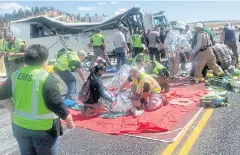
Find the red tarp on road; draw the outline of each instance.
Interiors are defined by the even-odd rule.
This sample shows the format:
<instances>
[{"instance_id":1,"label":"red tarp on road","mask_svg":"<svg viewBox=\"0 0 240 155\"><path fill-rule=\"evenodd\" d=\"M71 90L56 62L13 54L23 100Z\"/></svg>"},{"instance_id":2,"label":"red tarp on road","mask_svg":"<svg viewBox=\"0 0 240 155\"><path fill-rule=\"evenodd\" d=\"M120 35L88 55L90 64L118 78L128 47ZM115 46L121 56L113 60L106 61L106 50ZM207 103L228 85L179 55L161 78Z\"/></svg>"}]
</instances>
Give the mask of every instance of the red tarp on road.
<instances>
[{"instance_id":1,"label":"red tarp on road","mask_svg":"<svg viewBox=\"0 0 240 155\"><path fill-rule=\"evenodd\" d=\"M78 127L87 128L96 131L109 134L132 134L148 132L164 132L170 130L179 120L184 119L185 115L197 106L199 106L199 101L200 97L205 95L207 92L206 87L202 84L198 84L194 85L184 86L179 87L175 87L171 88L171 91L166 95L170 100L176 98L189 98L195 101L194 104L189 105L185 107L177 105L172 105L170 104L155 111L151 112L145 112L139 117L130 116L120 117L113 119L107 119L96 117L85 118L80 115L79 116L79 112L71 110L70 111L72 115L76 126Z\"/></svg>"}]
</instances>

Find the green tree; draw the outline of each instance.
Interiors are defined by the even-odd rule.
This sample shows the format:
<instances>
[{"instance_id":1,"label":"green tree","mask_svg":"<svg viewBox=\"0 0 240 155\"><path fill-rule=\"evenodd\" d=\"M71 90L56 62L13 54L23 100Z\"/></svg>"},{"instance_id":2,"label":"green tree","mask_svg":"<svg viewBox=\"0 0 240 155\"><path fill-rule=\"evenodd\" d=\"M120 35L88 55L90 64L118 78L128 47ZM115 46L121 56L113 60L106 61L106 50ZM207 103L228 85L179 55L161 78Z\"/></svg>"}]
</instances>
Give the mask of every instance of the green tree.
<instances>
[{"instance_id":1,"label":"green tree","mask_svg":"<svg viewBox=\"0 0 240 155\"><path fill-rule=\"evenodd\" d=\"M29 17L32 16L32 12L30 10L26 9L25 12L25 17Z\"/></svg>"},{"instance_id":2,"label":"green tree","mask_svg":"<svg viewBox=\"0 0 240 155\"><path fill-rule=\"evenodd\" d=\"M19 19L25 18L24 17L24 12L22 8L21 7L18 11L18 15Z\"/></svg>"},{"instance_id":3,"label":"green tree","mask_svg":"<svg viewBox=\"0 0 240 155\"><path fill-rule=\"evenodd\" d=\"M35 13L36 17L38 15L40 15L40 10L36 5L35 9Z\"/></svg>"},{"instance_id":4,"label":"green tree","mask_svg":"<svg viewBox=\"0 0 240 155\"><path fill-rule=\"evenodd\" d=\"M12 12L13 20L17 20L18 19L18 15L16 10L15 10L13 11Z\"/></svg>"}]
</instances>

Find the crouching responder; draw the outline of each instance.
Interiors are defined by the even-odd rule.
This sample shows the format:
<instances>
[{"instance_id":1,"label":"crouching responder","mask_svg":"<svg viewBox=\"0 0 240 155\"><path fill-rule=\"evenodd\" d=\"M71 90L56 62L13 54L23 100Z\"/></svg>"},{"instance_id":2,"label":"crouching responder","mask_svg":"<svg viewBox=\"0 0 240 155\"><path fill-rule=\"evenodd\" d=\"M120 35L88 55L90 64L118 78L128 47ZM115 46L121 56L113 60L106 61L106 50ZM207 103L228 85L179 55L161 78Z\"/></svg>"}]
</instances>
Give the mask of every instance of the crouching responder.
<instances>
[{"instance_id":1,"label":"crouching responder","mask_svg":"<svg viewBox=\"0 0 240 155\"><path fill-rule=\"evenodd\" d=\"M83 50L81 50L78 52L76 52L70 49L63 49L58 52L62 53L63 54L59 55L53 67L55 73L64 81L68 88L67 93L65 97L67 99L75 100L76 94L76 79L72 73L70 72L77 72L83 81L85 81L85 75L81 68L81 60L82 62L85 58L86 54Z\"/></svg>"},{"instance_id":2,"label":"crouching responder","mask_svg":"<svg viewBox=\"0 0 240 155\"><path fill-rule=\"evenodd\" d=\"M209 36L203 29L203 24L199 23L198 22L195 26L195 31L198 33L197 38L197 43L192 52L193 53L193 57L196 58L196 63L194 77L193 82L198 83L202 77L202 71L205 65L206 65L210 68L209 69L213 70L216 75L220 76L224 76L224 72L223 71L219 65L217 65L215 56L211 47L212 47L212 43Z\"/></svg>"},{"instance_id":3,"label":"crouching responder","mask_svg":"<svg viewBox=\"0 0 240 155\"><path fill-rule=\"evenodd\" d=\"M60 118L66 121L68 128L74 128L74 123L71 115L64 104L60 94L58 85L56 80L51 74L44 70L47 60L49 52L47 48L41 45L37 44L36 45L32 45L27 48L24 57L25 63L26 61L26 66L14 72L12 76L7 79L0 87L0 100L4 100L10 98L12 98L14 104L13 121L12 126L13 134L17 141L22 155L32 154L41 155L53 155L57 154L58 148L58 137L63 134L61 125Z\"/></svg>"},{"instance_id":4,"label":"crouching responder","mask_svg":"<svg viewBox=\"0 0 240 155\"><path fill-rule=\"evenodd\" d=\"M136 60L138 59L142 59L144 64L145 64L145 63L150 61L150 58L148 50L145 46L144 44L143 46L143 52L135 56L131 61L131 65L134 66L136 65Z\"/></svg>"},{"instance_id":5,"label":"crouching responder","mask_svg":"<svg viewBox=\"0 0 240 155\"><path fill-rule=\"evenodd\" d=\"M136 67L132 67L129 72L130 76L128 78L119 89L119 91L121 91L128 85L132 82L133 82L132 86L132 90L131 90L133 94L132 100L136 101L140 101L138 102L132 102L135 103L133 106L138 109L145 109L149 111L152 111L162 107L166 102L165 97L160 95L161 89L161 88L158 83L154 78L147 74L140 72Z\"/></svg>"},{"instance_id":6,"label":"crouching responder","mask_svg":"<svg viewBox=\"0 0 240 155\"><path fill-rule=\"evenodd\" d=\"M214 42L214 46L212 48L214 54L215 54L217 62L221 67L224 72L227 76L232 77L232 75L234 72L234 65L232 65L232 61L233 57L236 58L233 55L233 53L231 49L226 45L225 44L221 44Z\"/></svg>"},{"instance_id":7,"label":"crouching responder","mask_svg":"<svg viewBox=\"0 0 240 155\"><path fill-rule=\"evenodd\" d=\"M145 71L146 73L151 75L158 83L161 87L163 91L164 90L165 93L169 91L169 88L170 86L168 82L169 72L164 66L156 61L150 61L152 62L148 62L145 66Z\"/></svg>"},{"instance_id":8,"label":"crouching responder","mask_svg":"<svg viewBox=\"0 0 240 155\"><path fill-rule=\"evenodd\" d=\"M4 61L7 72L8 77L10 77L11 76L13 72L22 67L25 65L24 60L23 58L26 47L26 42L20 39L15 37L12 31L6 31L4 35L5 43L4 48L5 54Z\"/></svg>"}]
</instances>

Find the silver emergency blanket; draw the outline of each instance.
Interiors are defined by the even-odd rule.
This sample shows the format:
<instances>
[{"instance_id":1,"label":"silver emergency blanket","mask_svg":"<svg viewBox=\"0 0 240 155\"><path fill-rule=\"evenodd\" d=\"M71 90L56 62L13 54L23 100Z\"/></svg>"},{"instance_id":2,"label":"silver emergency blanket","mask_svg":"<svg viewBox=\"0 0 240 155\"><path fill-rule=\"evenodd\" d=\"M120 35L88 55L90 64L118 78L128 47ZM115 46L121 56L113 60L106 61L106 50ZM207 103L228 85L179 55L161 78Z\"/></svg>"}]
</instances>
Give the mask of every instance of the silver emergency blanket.
<instances>
[{"instance_id":1,"label":"silver emergency blanket","mask_svg":"<svg viewBox=\"0 0 240 155\"><path fill-rule=\"evenodd\" d=\"M115 86L118 90L119 88L127 79L129 75L130 66L129 66L125 64L125 65L122 66L116 74L113 79L112 86Z\"/></svg>"},{"instance_id":2,"label":"silver emergency blanket","mask_svg":"<svg viewBox=\"0 0 240 155\"><path fill-rule=\"evenodd\" d=\"M121 113L125 113L130 110L132 109L132 103L130 99L129 100L130 92L131 91L118 92L118 90L110 92L109 93L113 96L115 96L115 102L112 103L112 104L105 100L101 98L99 101L103 103L104 105L108 107L110 111L116 113L116 112ZM116 87L118 89L127 79L129 75L130 66L126 65L123 65L116 74L113 79L112 86Z\"/></svg>"},{"instance_id":3,"label":"silver emergency blanket","mask_svg":"<svg viewBox=\"0 0 240 155\"><path fill-rule=\"evenodd\" d=\"M130 91L119 92L115 91L113 92L108 92L110 95L115 97L115 101L112 103L111 103L108 101L102 98L99 99L99 103L101 103L108 108L110 112L119 113L124 113L122 114L126 113L133 108L131 100L129 99L130 93Z\"/></svg>"},{"instance_id":4,"label":"silver emergency blanket","mask_svg":"<svg viewBox=\"0 0 240 155\"><path fill-rule=\"evenodd\" d=\"M116 112L125 113L132 109L133 108L131 100L129 99L130 93L129 91L126 91L122 92L118 93L118 94L116 98L116 102L114 102L111 106L110 110L113 112Z\"/></svg>"}]
</instances>

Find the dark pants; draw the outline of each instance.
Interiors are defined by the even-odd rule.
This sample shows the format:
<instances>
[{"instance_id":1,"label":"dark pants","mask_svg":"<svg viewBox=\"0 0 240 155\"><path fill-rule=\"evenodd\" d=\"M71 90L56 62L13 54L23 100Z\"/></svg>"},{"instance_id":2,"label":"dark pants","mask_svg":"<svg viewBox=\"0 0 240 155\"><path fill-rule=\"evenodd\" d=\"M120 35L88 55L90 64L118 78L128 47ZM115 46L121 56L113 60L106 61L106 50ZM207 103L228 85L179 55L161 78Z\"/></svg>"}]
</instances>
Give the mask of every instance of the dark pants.
<instances>
[{"instance_id":1,"label":"dark pants","mask_svg":"<svg viewBox=\"0 0 240 155\"><path fill-rule=\"evenodd\" d=\"M143 48L141 47L133 47L133 51L132 58L133 58L139 54L143 52Z\"/></svg>"},{"instance_id":2,"label":"dark pants","mask_svg":"<svg viewBox=\"0 0 240 155\"><path fill-rule=\"evenodd\" d=\"M237 45L236 40L225 40L224 43L226 45L230 48L232 49L233 53L233 54L237 60L238 63L238 56L239 58L237 50Z\"/></svg>"},{"instance_id":3,"label":"dark pants","mask_svg":"<svg viewBox=\"0 0 240 155\"><path fill-rule=\"evenodd\" d=\"M71 99L74 99L76 94L76 79L71 72L67 71L61 71L55 68L54 67L54 72L64 81L68 88L66 96L66 100L67 98Z\"/></svg>"},{"instance_id":4,"label":"dark pants","mask_svg":"<svg viewBox=\"0 0 240 155\"><path fill-rule=\"evenodd\" d=\"M151 48L150 46L149 50L150 58L151 61L154 61L154 57L155 55L155 60L160 63L160 50L159 52L158 48Z\"/></svg>"},{"instance_id":5,"label":"dark pants","mask_svg":"<svg viewBox=\"0 0 240 155\"><path fill-rule=\"evenodd\" d=\"M45 131L35 130L29 130L18 126L14 124L12 124L13 134L17 141L18 142L21 154L22 155L56 155L56 154L58 150L58 137L54 137L49 134L49 133Z\"/></svg>"},{"instance_id":6,"label":"dark pants","mask_svg":"<svg viewBox=\"0 0 240 155\"><path fill-rule=\"evenodd\" d=\"M7 58L3 58L6 60L4 60L5 66L7 72L7 76L10 77L11 77L14 72L19 69L23 67L25 64L24 62L18 62L18 63L14 61L8 61Z\"/></svg>"},{"instance_id":7,"label":"dark pants","mask_svg":"<svg viewBox=\"0 0 240 155\"><path fill-rule=\"evenodd\" d=\"M121 66L122 65L126 64L126 53L124 48L122 47L118 47L120 48L116 48L115 51L116 56L117 60L117 69L118 71Z\"/></svg>"}]
</instances>

